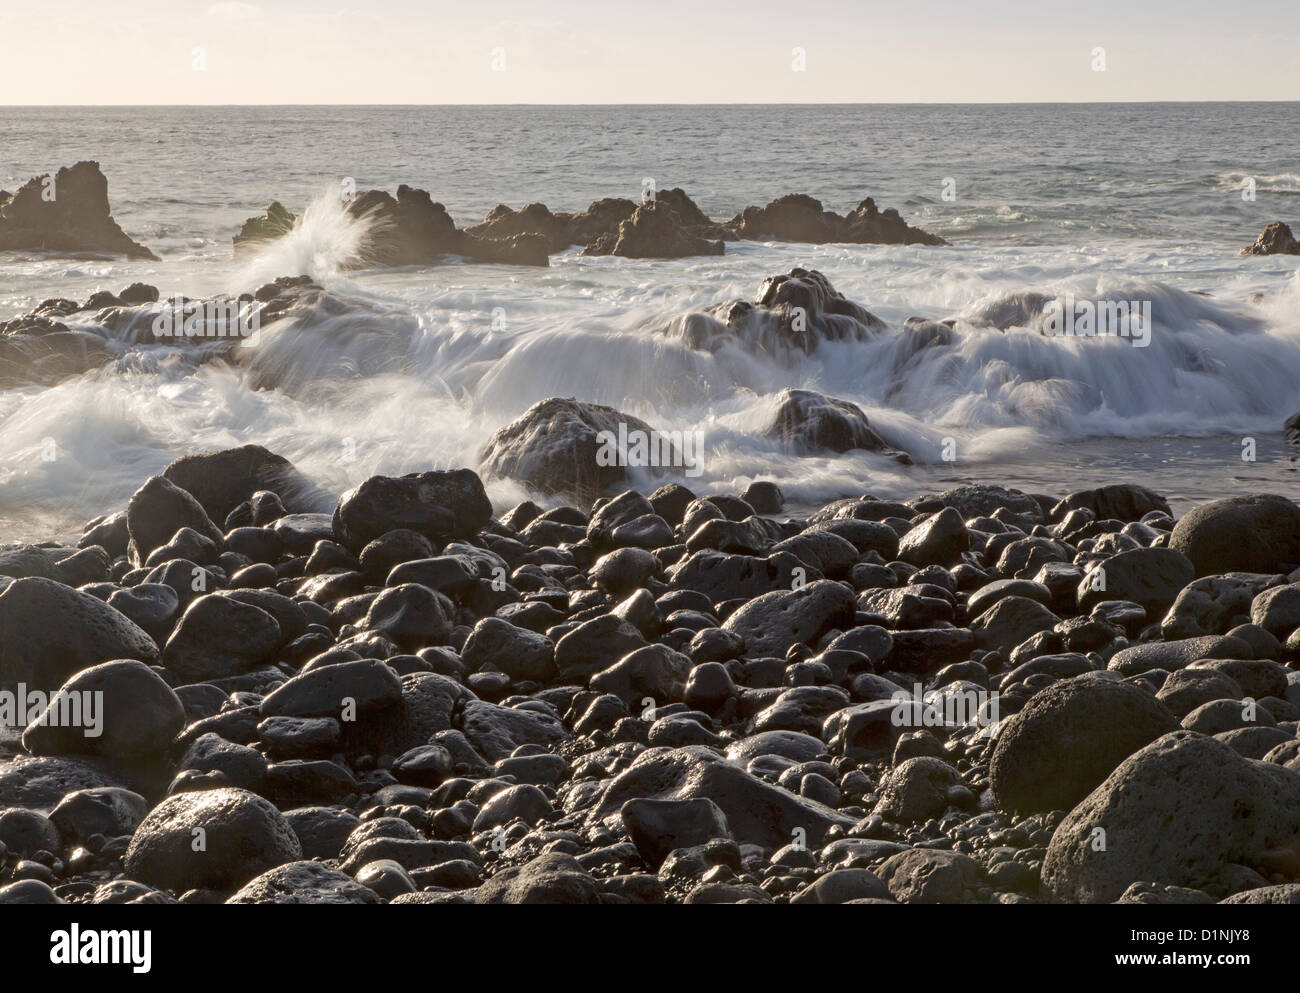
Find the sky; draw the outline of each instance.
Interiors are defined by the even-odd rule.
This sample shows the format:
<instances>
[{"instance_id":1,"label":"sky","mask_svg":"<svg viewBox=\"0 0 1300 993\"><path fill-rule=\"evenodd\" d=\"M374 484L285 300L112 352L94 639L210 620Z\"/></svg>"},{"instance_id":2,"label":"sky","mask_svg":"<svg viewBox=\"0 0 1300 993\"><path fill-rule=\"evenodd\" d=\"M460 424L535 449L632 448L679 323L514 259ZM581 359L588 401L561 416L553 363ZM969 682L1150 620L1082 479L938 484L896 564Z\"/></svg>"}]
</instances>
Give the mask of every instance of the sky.
<instances>
[{"instance_id":1,"label":"sky","mask_svg":"<svg viewBox=\"0 0 1300 993\"><path fill-rule=\"evenodd\" d=\"M431 104L1066 102L1188 100L1300 100L1300 1L1256 0L1248 4L1205 0L801 0L474 0L373 0L338 4L290 0L44 0L37 4L0 0L5 52L0 62L0 105L193 104Z\"/></svg>"}]
</instances>

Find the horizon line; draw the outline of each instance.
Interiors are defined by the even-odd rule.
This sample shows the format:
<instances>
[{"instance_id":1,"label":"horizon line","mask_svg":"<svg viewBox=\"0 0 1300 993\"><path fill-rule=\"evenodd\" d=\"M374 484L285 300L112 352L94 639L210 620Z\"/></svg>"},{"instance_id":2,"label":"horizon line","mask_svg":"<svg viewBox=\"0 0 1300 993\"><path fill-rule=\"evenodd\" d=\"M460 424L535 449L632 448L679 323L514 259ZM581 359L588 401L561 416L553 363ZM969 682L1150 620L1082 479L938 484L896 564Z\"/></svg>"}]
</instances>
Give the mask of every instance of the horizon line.
<instances>
[{"instance_id":1,"label":"horizon line","mask_svg":"<svg viewBox=\"0 0 1300 993\"><path fill-rule=\"evenodd\" d=\"M1211 100L1112 100L1102 101L1080 100L979 101L965 100L943 101L821 101L665 102L600 102L594 103L560 102L406 103L397 102L369 103L323 103L88 103L0 104L0 108L12 110L24 109L199 108L307 107L462 108L520 108L675 107L935 107L968 106L1094 106L1299 104L1298 97L1293 99Z\"/></svg>"}]
</instances>

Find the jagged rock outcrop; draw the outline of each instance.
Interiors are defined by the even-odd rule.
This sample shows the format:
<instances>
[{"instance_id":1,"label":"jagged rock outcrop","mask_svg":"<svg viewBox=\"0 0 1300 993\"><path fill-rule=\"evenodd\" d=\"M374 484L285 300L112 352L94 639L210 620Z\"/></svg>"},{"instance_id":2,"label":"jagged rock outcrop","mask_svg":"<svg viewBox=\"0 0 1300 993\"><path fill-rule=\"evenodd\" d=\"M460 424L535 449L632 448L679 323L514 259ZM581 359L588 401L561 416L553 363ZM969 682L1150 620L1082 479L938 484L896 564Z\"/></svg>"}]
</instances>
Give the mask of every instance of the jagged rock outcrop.
<instances>
[{"instance_id":1,"label":"jagged rock outcrop","mask_svg":"<svg viewBox=\"0 0 1300 993\"><path fill-rule=\"evenodd\" d=\"M821 201L804 194L790 194L779 198L762 207L749 206L726 224L740 238L752 240L771 240L816 243L841 243L948 245L944 239L907 224L893 207L880 212L873 199L867 197L846 217L824 209Z\"/></svg>"},{"instance_id":2,"label":"jagged rock outcrop","mask_svg":"<svg viewBox=\"0 0 1300 993\"><path fill-rule=\"evenodd\" d=\"M631 258L675 258L699 255L721 255L724 251L723 242L698 236L678 211L665 201L657 201L639 205L629 218L620 223L616 232L601 234L588 245L583 254L591 256L613 255Z\"/></svg>"},{"instance_id":3,"label":"jagged rock outcrop","mask_svg":"<svg viewBox=\"0 0 1300 993\"><path fill-rule=\"evenodd\" d=\"M347 206L349 215L369 222L351 265L355 268L434 264L450 254L485 262L544 267L550 265L548 240L540 234L523 232L497 238L459 230L443 205L434 201L426 191L400 184L395 197L383 190L370 190L356 196ZM293 228L294 215L277 202L273 202L265 216L248 219L233 240L237 257L285 234Z\"/></svg>"},{"instance_id":4,"label":"jagged rock outcrop","mask_svg":"<svg viewBox=\"0 0 1300 993\"><path fill-rule=\"evenodd\" d=\"M239 232L234 238L234 244L236 256L247 253L267 242L273 241L289 233L296 222L296 216L277 201L273 201L268 207L265 215L248 218L243 224Z\"/></svg>"},{"instance_id":5,"label":"jagged rock outcrop","mask_svg":"<svg viewBox=\"0 0 1300 993\"><path fill-rule=\"evenodd\" d=\"M547 238L551 252L558 252L572 245L586 245L602 234L616 232L623 221L631 217L638 205L633 201L623 198L605 198L593 202L583 213L553 212L543 203L531 203L516 211L503 204L497 205L479 224L466 228L466 232L477 237L498 238L514 237L526 234L540 234Z\"/></svg>"},{"instance_id":6,"label":"jagged rock outcrop","mask_svg":"<svg viewBox=\"0 0 1300 993\"><path fill-rule=\"evenodd\" d=\"M865 199L846 218L824 209L819 201L807 195L787 195L763 207L749 207L725 224L714 223L681 188L656 191L654 199L638 204L626 199L605 199L592 203L585 213L553 212L543 204L531 203L517 211L500 204L480 223L465 230L472 235L501 238L535 233L546 238L552 252L574 245L585 245L585 255L616 255L639 258L721 254L726 240L763 239L819 243L829 242L946 245L944 239L907 225L895 209L878 210L872 198Z\"/></svg>"},{"instance_id":7,"label":"jagged rock outcrop","mask_svg":"<svg viewBox=\"0 0 1300 993\"><path fill-rule=\"evenodd\" d=\"M1255 242L1240 251L1242 255L1300 255L1300 243L1293 235L1289 226L1281 221L1275 221L1267 226Z\"/></svg>"},{"instance_id":8,"label":"jagged rock outcrop","mask_svg":"<svg viewBox=\"0 0 1300 993\"><path fill-rule=\"evenodd\" d=\"M0 251L28 250L67 253L103 253L124 255L133 259L158 260L154 253L125 234L111 216L107 181L96 161L82 161L71 167L61 167L52 178L47 174L31 178L13 195L0 195Z\"/></svg>"},{"instance_id":9,"label":"jagged rock outcrop","mask_svg":"<svg viewBox=\"0 0 1300 993\"><path fill-rule=\"evenodd\" d=\"M548 248L544 238L528 234L496 239L482 237L459 231L443 205L433 201L426 191L400 185L395 198L384 191L372 190L358 195L348 207L350 215L371 221L367 234L359 253L358 266L393 266L430 264L449 254L461 255L481 261L536 266L548 266Z\"/></svg>"}]
</instances>

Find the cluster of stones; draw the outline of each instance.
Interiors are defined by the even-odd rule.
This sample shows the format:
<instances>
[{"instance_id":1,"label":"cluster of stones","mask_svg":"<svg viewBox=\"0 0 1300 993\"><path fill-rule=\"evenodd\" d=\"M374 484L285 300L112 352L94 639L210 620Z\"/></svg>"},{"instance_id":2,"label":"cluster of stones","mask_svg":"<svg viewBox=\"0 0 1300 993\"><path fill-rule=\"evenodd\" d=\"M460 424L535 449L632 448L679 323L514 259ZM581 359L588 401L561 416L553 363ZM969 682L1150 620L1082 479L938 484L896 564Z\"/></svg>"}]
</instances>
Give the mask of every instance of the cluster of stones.
<instances>
[{"instance_id":1,"label":"cluster of stones","mask_svg":"<svg viewBox=\"0 0 1300 993\"><path fill-rule=\"evenodd\" d=\"M293 466L262 448L186 456L143 484L123 510L90 523L76 548L49 543L0 550L0 691L62 695L0 746L0 903L399 903L1300 902L1300 507L1279 496L1237 497L1200 506L1176 522L1163 498L1137 485L1114 485L1056 498L997 487L964 487L902 503L862 495L789 517L778 486L756 481L739 494L697 495L678 483L547 508L528 501L495 515L479 477L468 469L371 478L341 497L331 515L296 504ZM52 719L59 699L101 699L99 734Z\"/></svg>"}]
</instances>

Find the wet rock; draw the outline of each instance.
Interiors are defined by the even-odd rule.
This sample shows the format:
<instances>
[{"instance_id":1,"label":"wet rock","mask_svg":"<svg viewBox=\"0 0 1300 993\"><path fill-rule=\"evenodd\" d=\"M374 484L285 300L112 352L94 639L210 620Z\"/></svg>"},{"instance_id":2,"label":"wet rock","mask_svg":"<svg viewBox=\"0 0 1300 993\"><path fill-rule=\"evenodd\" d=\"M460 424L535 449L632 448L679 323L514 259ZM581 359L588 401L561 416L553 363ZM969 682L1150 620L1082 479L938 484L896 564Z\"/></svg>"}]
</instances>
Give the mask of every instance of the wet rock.
<instances>
[{"instance_id":1,"label":"wet rock","mask_svg":"<svg viewBox=\"0 0 1300 993\"><path fill-rule=\"evenodd\" d=\"M1172 641L1143 643L1122 649L1111 658L1107 668L1124 676L1136 675L1152 669L1174 670L1183 668L1202 658L1249 658L1252 653L1251 645L1240 639L1228 636L1206 636Z\"/></svg>"},{"instance_id":2,"label":"wet rock","mask_svg":"<svg viewBox=\"0 0 1300 993\"><path fill-rule=\"evenodd\" d=\"M896 210L889 208L881 213L871 198L864 199L846 218L824 209L820 201L803 194L790 194L779 198L762 207L747 207L727 224L740 238L815 243L847 242L854 243L947 245L943 239L906 224Z\"/></svg>"},{"instance_id":3,"label":"wet rock","mask_svg":"<svg viewBox=\"0 0 1300 993\"><path fill-rule=\"evenodd\" d=\"M481 807L473 822L474 832L488 831L519 819L532 828L553 814L552 806L544 793L536 785L519 785L509 787L497 793Z\"/></svg>"},{"instance_id":4,"label":"wet rock","mask_svg":"<svg viewBox=\"0 0 1300 993\"><path fill-rule=\"evenodd\" d=\"M243 255L264 247L265 243L279 239L290 232L295 225L296 217L277 201L272 201L263 215L246 219L233 239L236 257Z\"/></svg>"},{"instance_id":5,"label":"wet rock","mask_svg":"<svg viewBox=\"0 0 1300 993\"><path fill-rule=\"evenodd\" d=\"M0 690L13 691L23 682L29 691L53 692L71 675L100 663L120 659L136 659L149 665L158 661L158 648L148 634L121 613L99 599L48 579L28 578L12 581L0 594Z\"/></svg>"},{"instance_id":6,"label":"wet rock","mask_svg":"<svg viewBox=\"0 0 1300 993\"><path fill-rule=\"evenodd\" d=\"M414 531L434 540L473 535L490 520L492 511L481 481L472 470L461 469L448 471L432 471L399 477L375 476L342 496L334 512L333 529L337 538L355 554L360 554L367 544L389 531L403 529Z\"/></svg>"},{"instance_id":7,"label":"wet rock","mask_svg":"<svg viewBox=\"0 0 1300 993\"><path fill-rule=\"evenodd\" d=\"M905 562L921 567L933 565L948 566L960 561L961 553L969 548L969 535L959 512L949 507L934 514L907 532L899 541L898 558Z\"/></svg>"},{"instance_id":8,"label":"wet rock","mask_svg":"<svg viewBox=\"0 0 1300 993\"><path fill-rule=\"evenodd\" d=\"M974 902L978 889L984 882L984 873L978 862L967 856L955 852L930 849L913 848L892 856L882 864L878 871L879 878L885 883L894 899L901 903L936 904L956 904Z\"/></svg>"},{"instance_id":9,"label":"wet rock","mask_svg":"<svg viewBox=\"0 0 1300 993\"><path fill-rule=\"evenodd\" d=\"M339 717L349 702L358 716L395 707L403 700L402 682L389 666L377 659L364 659L331 665L303 672L289 680L265 697L260 704L260 714L264 717Z\"/></svg>"},{"instance_id":10,"label":"wet rock","mask_svg":"<svg viewBox=\"0 0 1300 993\"><path fill-rule=\"evenodd\" d=\"M496 761L507 757L519 746L528 744L551 747L567 740L569 735L558 717L544 709L529 709L500 706L479 700L472 700L465 705L460 722L460 729L474 750L490 761Z\"/></svg>"},{"instance_id":11,"label":"wet rock","mask_svg":"<svg viewBox=\"0 0 1300 993\"><path fill-rule=\"evenodd\" d=\"M675 589L692 590L702 593L714 604L735 599L751 599L762 594L795 587L796 568L803 571L802 579L811 582L823 577L791 554L778 551L768 556L752 556L726 553L713 550L701 550L692 554L672 569L669 575L669 585Z\"/></svg>"},{"instance_id":12,"label":"wet rock","mask_svg":"<svg viewBox=\"0 0 1300 993\"><path fill-rule=\"evenodd\" d=\"M795 828L803 828L808 844L819 844L832 824L851 824L850 819L827 807L768 784L728 762L712 750L700 745L645 753L605 786L599 800L587 814L589 825L618 818L625 803L632 799L687 800L702 798L710 800L723 812L735 840L773 850L793 841Z\"/></svg>"},{"instance_id":13,"label":"wet rock","mask_svg":"<svg viewBox=\"0 0 1300 993\"><path fill-rule=\"evenodd\" d=\"M185 710L176 694L155 671L137 660L117 660L81 670L64 684L37 718L23 733L23 746L33 755L88 754L112 758L140 756L164 752L185 725Z\"/></svg>"},{"instance_id":14,"label":"wet rock","mask_svg":"<svg viewBox=\"0 0 1300 993\"><path fill-rule=\"evenodd\" d=\"M229 904L296 904L355 905L380 904L385 901L370 887L349 877L341 872L315 861L294 861L273 868L255 877L243 886L225 902Z\"/></svg>"},{"instance_id":15,"label":"wet rock","mask_svg":"<svg viewBox=\"0 0 1300 993\"><path fill-rule=\"evenodd\" d=\"M1300 506L1282 496L1272 495L1254 495L1221 499L1193 508L1177 522L1170 537L1169 546L1183 553L1193 562L1198 577L1231 572L1288 573L1300 565Z\"/></svg>"},{"instance_id":16,"label":"wet rock","mask_svg":"<svg viewBox=\"0 0 1300 993\"><path fill-rule=\"evenodd\" d=\"M394 196L383 190L369 190L355 196L346 207L350 215L367 223L354 255L344 263L349 269L358 267L428 265L444 261L447 256L460 256L484 262L547 267L549 248L546 238L531 233L502 237L486 237L459 230L443 205L433 201L427 192L402 184ZM252 219L244 224L248 235L236 238L237 254L265 243L265 238L284 228L286 219L278 210L274 218L269 213L265 219Z\"/></svg>"},{"instance_id":17,"label":"wet rock","mask_svg":"<svg viewBox=\"0 0 1300 993\"><path fill-rule=\"evenodd\" d=\"M973 620L970 625L976 647L987 650L999 650L1006 656L1018 645L1035 634L1052 629L1061 619L1039 602L1026 597L1012 596L1000 600Z\"/></svg>"},{"instance_id":18,"label":"wet rock","mask_svg":"<svg viewBox=\"0 0 1300 993\"><path fill-rule=\"evenodd\" d=\"M598 902L599 884L572 856L558 853L540 855L523 866L510 867L499 872L477 889L474 902L478 904L593 904Z\"/></svg>"},{"instance_id":19,"label":"wet rock","mask_svg":"<svg viewBox=\"0 0 1300 993\"><path fill-rule=\"evenodd\" d=\"M612 614L604 614L586 621L564 635L555 645L555 663L560 673L565 679L574 680L586 679L646 644L646 640L636 628L624 619Z\"/></svg>"},{"instance_id":20,"label":"wet rock","mask_svg":"<svg viewBox=\"0 0 1300 993\"><path fill-rule=\"evenodd\" d=\"M1265 851L1295 842L1300 835L1300 776L1284 768L1244 759L1223 743L1192 732L1180 731L1161 737L1124 761L1065 818L1052 837L1043 865L1042 884L1059 902L1112 902L1136 879L1199 889L1221 897L1229 885L1224 871L1229 864L1249 866ZM1094 843L1099 836L1105 838L1104 851Z\"/></svg>"},{"instance_id":21,"label":"wet rock","mask_svg":"<svg viewBox=\"0 0 1300 993\"><path fill-rule=\"evenodd\" d=\"M162 476L193 496L213 521L224 521L237 506L260 491L270 491L276 494L293 510L310 510L303 499L309 495L311 487L288 460L259 445L245 445L235 448L197 453L180 457L167 466Z\"/></svg>"},{"instance_id":22,"label":"wet rock","mask_svg":"<svg viewBox=\"0 0 1300 993\"><path fill-rule=\"evenodd\" d=\"M582 253L590 256L613 255L631 258L676 258L700 255L722 255L724 251L723 241L702 238L688 227L685 219L667 202L652 201L638 205L630 216L619 224L617 232L600 235Z\"/></svg>"},{"instance_id":23,"label":"wet rock","mask_svg":"<svg viewBox=\"0 0 1300 993\"><path fill-rule=\"evenodd\" d=\"M866 415L853 403L813 391L801 389L785 389L777 396L774 416L765 430L766 435L778 441L786 448L799 453L842 452L858 449L894 456L901 454L890 447L870 426Z\"/></svg>"},{"instance_id":24,"label":"wet rock","mask_svg":"<svg viewBox=\"0 0 1300 993\"><path fill-rule=\"evenodd\" d=\"M1077 592L1079 610L1088 610L1098 602L1118 599L1139 603L1151 617L1161 616L1173 604L1181 590L1195 579L1195 569L1191 561L1180 552L1169 548L1143 548L1119 553L1104 560L1098 567L1102 572L1091 571L1081 580ZM1099 581L1104 575L1104 584Z\"/></svg>"},{"instance_id":25,"label":"wet rock","mask_svg":"<svg viewBox=\"0 0 1300 993\"><path fill-rule=\"evenodd\" d=\"M426 647L444 644L453 627L454 608L447 596L416 583L407 583L382 591L371 603L361 624L363 630L374 635L382 635L403 651L413 652Z\"/></svg>"},{"instance_id":26,"label":"wet rock","mask_svg":"<svg viewBox=\"0 0 1300 993\"><path fill-rule=\"evenodd\" d=\"M667 458L658 458L658 464L681 465L680 458L674 459L672 435L658 432L642 420L610 407L553 396L534 405L516 420L498 430L480 452L480 466L486 475L517 480L544 494L569 494L590 500L612 488L633 482L627 466L638 464L625 447L619 448L620 426L623 438L642 438L659 443L660 453L667 444ZM655 466L642 462L652 476Z\"/></svg>"},{"instance_id":27,"label":"wet rock","mask_svg":"<svg viewBox=\"0 0 1300 993\"><path fill-rule=\"evenodd\" d=\"M282 632L274 617L260 608L229 597L209 593L193 601L186 609L163 651L163 664L184 682L197 682L237 675L249 671L270 660L282 641Z\"/></svg>"},{"instance_id":28,"label":"wet rock","mask_svg":"<svg viewBox=\"0 0 1300 993\"><path fill-rule=\"evenodd\" d=\"M592 690L615 695L631 707L640 707L641 701L648 697L661 705L682 700L686 680L691 670L691 659L660 644L637 648L608 668L593 675L590 680Z\"/></svg>"},{"instance_id":29,"label":"wet rock","mask_svg":"<svg viewBox=\"0 0 1300 993\"><path fill-rule=\"evenodd\" d=\"M1154 511L1172 516L1172 512L1166 499L1146 487L1134 484L1114 484L1092 489L1077 491L1069 494L1052 507L1049 516L1052 521L1062 521L1071 511L1081 509L1091 512L1097 521L1116 520L1127 522L1140 521L1145 515Z\"/></svg>"},{"instance_id":30,"label":"wet rock","mask_svg":"<svg viewBox=\"0 0 1300 993\"><path fill-rule=\"evenodd\" d=\"M796 644L810 644L830 629L852 627L856 606L854 595L843 585L827 580L821 580L795 590L775 591L757 596L729 616L723 627L742 638L750 655L784 656L787 649Z\"/></svg>"},{"instance_id":31,"label":"wet rock","mask_svg":"<svg viewBox=\"0 0 1300 993\"><path fill-rule=\"evenodd\" d=\"M130 877L162 888L180 891L202 887L226 892L237 889L266 870L301 859L301 848L296 836L279 811L267 801L243 790L223 788L168 797L152 810L135 831L123 862ZM200 851L193 846L200 837L204 848Z\"/></svg>"},{"instance_id":32,"label":"wet rock","mask_svg":"<svg viewBox=\"0 0 1300 993\"><path fill-rule=\"evenodd\" d=\"M505 673L515 680L545 681L555 672L554 659L555 646L549 638L496 617L479 620L470 634L461 653L462 661L474 672L490 667Z\"/></svg>"},{"instance_id":33,"label":"wet rock","mask_svg":"<svg viewBox=\"0 0 1300 993\"><path fill-rule=\"evenodd\" d=\"M1003 810L1024 812L1069 809L1091 792L1121 761L1160 736L1177 729L1177 718L1158 700L1135 686L1083 676L1058 682L1036 693L1020 712L1010 717L1000 732L990 760L989 780L996 804Z\"/></svg>"},{"instance_id":34,"label":"wet rock","mask_svg":"<svg viewBox=\"0 0 1300 993\"><path fill-rule=\"evenodd\" d=\"M188 492L161 476L153 476L135 492L128 503L127 523L130 540L130 554L137 565L142 565L154 550L167 544L180 529L189 528L218 547L222 547L224 543L222 532L212 521L199 502Z\"/></svg>"},{"instance_id":35,"label":"wet rock","mask_svg":"<svg viewBox=\"0 0 1300 993\"><path fill-rule=\"evenodd\" d=\"M348 837L361 823L359 819L348 811L322 806L299 807L284 813L285 819L299 840L304 858L324 860L337 858Z\"/></svg>"},{"instance_id":36,"label":"wet rock","mask_svg":"<svg viewBox=\"0 0 1300 993\"><path fill-rule=\"evenodd\" d=\"M707 797L687 800L632 799L623 805L620 816L638 852L647 866L657 870L669 853L675 849L702 845L716 838L731 838L725 814Z\"/></svg>"}]
</instances>

